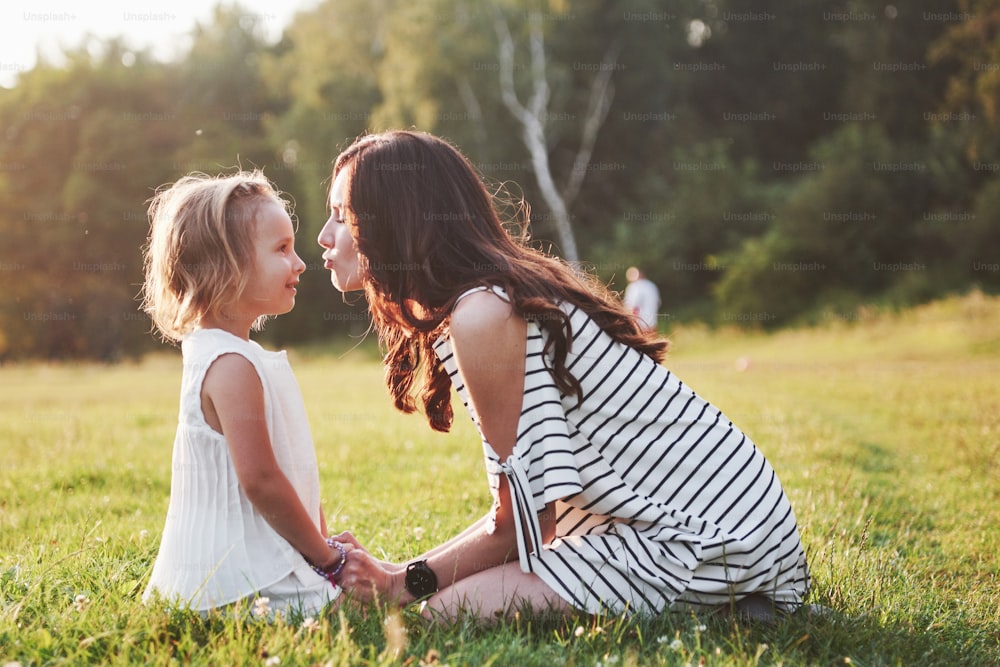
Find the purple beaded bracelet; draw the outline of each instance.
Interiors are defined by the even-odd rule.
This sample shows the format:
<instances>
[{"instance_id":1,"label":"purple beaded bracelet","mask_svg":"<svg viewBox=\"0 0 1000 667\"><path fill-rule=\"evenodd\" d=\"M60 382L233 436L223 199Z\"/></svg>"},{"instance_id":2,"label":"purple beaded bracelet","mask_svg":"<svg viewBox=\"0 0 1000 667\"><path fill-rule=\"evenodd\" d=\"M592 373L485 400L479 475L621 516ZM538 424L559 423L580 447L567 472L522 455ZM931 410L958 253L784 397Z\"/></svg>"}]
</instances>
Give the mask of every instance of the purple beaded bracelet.
<instances>
[{"instance_id":1,"label":"purple beaded bracelet","mask_svg":"<svg viewBox=\"0 0 1000 667\"><path fill-rule=\"evenodd\" d=\"M335 578L342 570L347 560L347 553L343 545L339 542L335 541L331 538L327 538L326 543L333 549L337 549L340 553L341 557L341 561L333 571L329 572L323 570L316 565L308 561L310 566L316 573L325 578L336 587L337 585Z\"/></svg>"}]
</instances>

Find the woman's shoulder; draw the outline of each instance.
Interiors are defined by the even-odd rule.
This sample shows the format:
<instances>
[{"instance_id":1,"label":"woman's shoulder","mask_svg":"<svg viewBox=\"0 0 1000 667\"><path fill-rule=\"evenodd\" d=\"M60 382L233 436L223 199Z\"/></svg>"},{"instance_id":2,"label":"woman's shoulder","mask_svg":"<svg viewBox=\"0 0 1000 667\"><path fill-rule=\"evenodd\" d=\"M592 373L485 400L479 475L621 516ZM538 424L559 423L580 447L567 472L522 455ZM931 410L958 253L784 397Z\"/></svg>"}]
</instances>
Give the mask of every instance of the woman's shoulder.
<instances>
[{"instance_id":1,"label":"woman's shoulder","mask_svg":"<svg viewBox=\"0 0 1000 667\"><path fill-rule=\"evenodd\" d=\"M470 293L457 302L450 318L448 335L452 352L463 357L485 355L501 356L523 344L526 334L525 321L517 312L506 296L487 289Z\"/></svg>"},{"instance_id":2,"label":"woman's shoulder","mask_svg":"<svg viewBox=\"0 0 1000 667\"><path fill-rule=\"evenodd\" d=\"M449 318L449 328L453 337L457 335L464 338L469 335L484 335L516 316L515 310L504 292L498 289L481 288L467 291L458 298Z\"/></svg>"}]
</instances>

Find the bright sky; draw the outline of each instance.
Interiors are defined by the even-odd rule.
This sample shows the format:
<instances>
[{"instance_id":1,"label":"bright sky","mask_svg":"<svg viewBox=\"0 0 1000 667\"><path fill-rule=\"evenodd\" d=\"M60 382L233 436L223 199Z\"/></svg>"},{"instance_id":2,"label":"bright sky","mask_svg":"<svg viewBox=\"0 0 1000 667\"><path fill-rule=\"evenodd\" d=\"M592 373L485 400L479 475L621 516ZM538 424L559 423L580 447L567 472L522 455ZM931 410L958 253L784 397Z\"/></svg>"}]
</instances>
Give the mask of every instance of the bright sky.
<instances>
[{"instance_id":1,"label":"bright sky","mask_svg":"<svg viewBox=\"0 0 1000 667\"><path fill-rule=\"evenodd\" d=\"M157 2L146 0L97 0L93 2L58 0L5 0L0 8L0 86L11 87L18 73L34 68L36 48L52 59L65 47L77 47L88 33L103 39L116 36L123 37L128 45L137 49L149 46L156 56L167 59L187 48L187 37L196 22L207 23L218 0L164 0ZM293 15L298 11L316 6L317 0L240 0L238 4L248 13L258 17L269 39L277 39ZM234 0L226 0L225 5L234 4Z\"/></svg>"}]
</instances>

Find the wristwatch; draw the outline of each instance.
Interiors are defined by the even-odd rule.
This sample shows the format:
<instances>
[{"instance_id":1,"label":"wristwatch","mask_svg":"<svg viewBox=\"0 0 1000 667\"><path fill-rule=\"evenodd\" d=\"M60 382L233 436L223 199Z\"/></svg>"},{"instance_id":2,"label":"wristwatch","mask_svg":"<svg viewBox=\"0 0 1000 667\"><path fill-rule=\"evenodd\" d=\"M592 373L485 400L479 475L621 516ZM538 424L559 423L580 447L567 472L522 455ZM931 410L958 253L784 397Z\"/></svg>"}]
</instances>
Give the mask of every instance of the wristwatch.
<instances>
[{"instance_id":1,"label":"wristwatch","mask_svg":"<svg viewBox=\"0 0 1000 667\"><path fill-rule=\"evenodd\" d=\"M405 589L418 600L432 595L438 591L438 584L437 577L433 570L428 566L426 560L419 560L411 563L407 565L405 578Z\"/></svg>"}]
</instances>

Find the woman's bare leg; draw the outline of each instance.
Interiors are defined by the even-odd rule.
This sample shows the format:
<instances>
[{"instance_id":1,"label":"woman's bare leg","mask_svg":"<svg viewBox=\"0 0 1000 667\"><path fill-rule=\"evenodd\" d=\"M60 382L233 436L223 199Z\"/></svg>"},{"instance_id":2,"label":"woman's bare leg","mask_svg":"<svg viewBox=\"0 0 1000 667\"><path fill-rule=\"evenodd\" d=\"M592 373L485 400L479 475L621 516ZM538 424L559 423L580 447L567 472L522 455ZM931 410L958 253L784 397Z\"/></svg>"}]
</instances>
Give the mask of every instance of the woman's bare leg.
<instances>
[{"instance_id":1,"label":"woman's bare leg","mask_svg":"<svg viewBox=\"0 0 1000 667\"><path fill-rule=\"evenodd\" d=\"M522 572L517 562L512 562L470 576L439 592L429 599L423 615L453 620L461 614L470 614L485 619L493 619L512 615L528 604L534 612L554 612L563 613L573 608L534 574Z\"/></svg>"}]
</instances>

